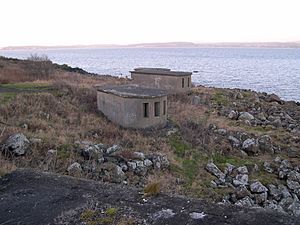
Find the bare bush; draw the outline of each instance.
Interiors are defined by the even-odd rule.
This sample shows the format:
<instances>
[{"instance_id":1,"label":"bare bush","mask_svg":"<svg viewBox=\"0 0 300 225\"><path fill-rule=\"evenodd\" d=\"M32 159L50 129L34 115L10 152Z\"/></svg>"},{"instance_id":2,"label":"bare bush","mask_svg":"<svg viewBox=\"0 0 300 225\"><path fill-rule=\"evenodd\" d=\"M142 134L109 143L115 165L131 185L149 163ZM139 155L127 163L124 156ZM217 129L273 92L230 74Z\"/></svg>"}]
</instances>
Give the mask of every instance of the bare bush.
<instances>
[{"instance_id":1,"label":"bare bush","mask_svg":"<svg viewBox=\"0 0 300 225\"><path fill-rule=\"evenodd\" d=\"M32 76L36 79L49 79L50 75L54 72L54 70L52 62L48 57L47 55L42 55L32 54L31 56L27 58L27 63L24 65L26 69L29 73Z\"/></svg>"}]
</instances>

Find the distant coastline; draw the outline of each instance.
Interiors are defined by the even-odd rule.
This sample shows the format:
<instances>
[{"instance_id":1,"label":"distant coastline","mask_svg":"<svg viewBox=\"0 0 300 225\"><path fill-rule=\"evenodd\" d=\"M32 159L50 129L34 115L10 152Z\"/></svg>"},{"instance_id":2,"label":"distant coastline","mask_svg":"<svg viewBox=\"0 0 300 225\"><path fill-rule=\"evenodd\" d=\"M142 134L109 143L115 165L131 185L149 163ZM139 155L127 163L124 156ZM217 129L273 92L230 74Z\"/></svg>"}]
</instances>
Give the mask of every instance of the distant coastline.
<instances>
[{"instance_id":1,"label":"distant coastline","mask_svg":"<svg viewBox=\"0 0 300 225\"><path fill-rule=\"evenodd\" d=\"M211 43L204 43L182 42L173 42L151 43L143 43L123 45L111 44L82 45L78 45L44 46L9 46L1 48L0 49L4 51L19 50L34 50L69 49L84 49L107 48L300 48L300 41L295 42L249 42L245 43L239 42L233 42Z\"/></svg>"}]
</instances>

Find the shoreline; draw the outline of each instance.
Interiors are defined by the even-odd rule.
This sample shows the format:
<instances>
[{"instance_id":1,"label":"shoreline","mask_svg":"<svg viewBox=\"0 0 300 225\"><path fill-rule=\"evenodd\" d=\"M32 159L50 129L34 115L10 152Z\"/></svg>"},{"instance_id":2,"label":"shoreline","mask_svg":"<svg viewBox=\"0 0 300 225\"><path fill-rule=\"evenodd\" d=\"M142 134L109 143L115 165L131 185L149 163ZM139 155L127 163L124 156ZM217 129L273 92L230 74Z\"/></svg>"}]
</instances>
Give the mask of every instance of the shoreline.
<instances>
[{"instance_id":1,"label":"shoreline","mask_svg":"<svg viewBox=\"0 0 300 225\"><path fill-rule=\"evenodd\" d=\"M230 87L230 85L227 86L229 87L214 86L206 85L199 82L193 82L192 80L192 84L196 87L202 87L218 89L222 89L248 91L254 92L260 94L261 94L265 93L269 95L273 94L277 95L281 99L288 102L294 102L298 104L300 104L300 100L290 99L284 97L275 92L271 92L261 91L250 88ZM74 66L74 67L67 64L63 64L56 62L51 62L54 64L58 66L58 67L65 66L65 65L69 68L73 69L80 70L85 73L84 74L84 75L93 76L109 76L113 78L120 78L131 79L130 74L127 75L123 74L122 75L102 74L91 72L86 70L81 67ZM0 55L0 59L2 56L4 59L16 61L22 61L27 59L8 57ZM192 76L195 75L199 74L199 72L193 72ZM0 48L0 52L1 54L1 50Z\"/></svg>"}]
</instances>

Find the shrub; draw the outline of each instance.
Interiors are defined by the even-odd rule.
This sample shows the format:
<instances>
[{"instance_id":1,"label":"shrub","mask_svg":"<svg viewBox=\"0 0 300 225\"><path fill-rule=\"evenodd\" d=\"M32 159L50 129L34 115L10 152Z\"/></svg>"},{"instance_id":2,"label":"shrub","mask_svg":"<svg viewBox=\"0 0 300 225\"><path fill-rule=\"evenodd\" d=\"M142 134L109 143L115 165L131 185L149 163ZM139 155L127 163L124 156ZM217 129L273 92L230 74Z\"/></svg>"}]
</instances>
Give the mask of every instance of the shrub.
<instances>
[{"instance_id":1,"label":"shrub","mask_svg":"<svg viewBox=\"0 0 300 225\"><path fill-rule=\"evenodd\" d=\"M160 192L160 183L158 182L151 182L153 183L149 183L144 189L145 196L155 196L159 194Z\"/></svg>"}]
</instances>

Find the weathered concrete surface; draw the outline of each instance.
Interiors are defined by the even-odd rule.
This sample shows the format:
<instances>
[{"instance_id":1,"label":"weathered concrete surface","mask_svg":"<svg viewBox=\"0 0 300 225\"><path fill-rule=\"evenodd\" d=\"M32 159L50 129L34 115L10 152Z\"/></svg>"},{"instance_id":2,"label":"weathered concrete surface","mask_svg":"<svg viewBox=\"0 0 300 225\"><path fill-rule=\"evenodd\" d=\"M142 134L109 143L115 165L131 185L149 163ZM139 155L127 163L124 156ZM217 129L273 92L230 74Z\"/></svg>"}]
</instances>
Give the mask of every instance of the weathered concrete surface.
<instances>
[{"instance_id":1,"label":"weathered concrete surface","mask_svg":"<svg viewBox=\"0 0 300 225\"><path fill-rule=\"evenodd\" d=\"M81 179L30 170L18 170L0 179L0 224L10 225L15 224L23 225L26 224L58 224L57 217L64 213L85 205L90 201L97 202L99 206L108 204L112 207L115 207L128 214L144 220L143 224L214 224L218 225L223 224L241 224L245 225L250 224L287 224L285 225L299 224L300 218L291 217L291 216L261 209L251 209L220 205L213 204L198 200L189 200L184 198L161 195L143 200L143 196L139 194L138 190L127 186L121 186ZM163 215L162 211L171 213L161 217L157 215ZM78 222L70 224L80 224ZM71 215L76 217L76 214Z\"/></svg>"},{"instance_id":2,"label":"weathered concrete surface","mask_svg":"<svg viewBox=\"0 0 300 225\"><path fill-rule=\"evenodd\" d=\"M187 92L191 90L191 73L188 72L172 71L165 69L159 69L145 68L143 69L136 69L133 71L131 71L131 78L133 79L133 83L136 84L146 87L152 88L163 89L168 91L168 93L172 94L179 93L183 93Z\"/></svg>"},{"instance_id":3,"label":"weathered concrete surface","mask_svg":"<svg viewBox=\"0 0 300 225\"><path fill-rule=\"evenodd\" d=\"M97 105L99 110L110 120L124 127L137 128L160 127L166 126L167 118L167 95L159 95L156 97L151 95L147 97L140 98L139 96L135 97L123 97L119 95L97 91ZM160 102L160 115L155 117L154 112L154 106L155 102ZM148 117L144 117L144 113L143 104L147 102L149 107L148 111L149 111ZM164 100L166 105L165 114L163 111Z\"/></svg>"}]
</instances>

